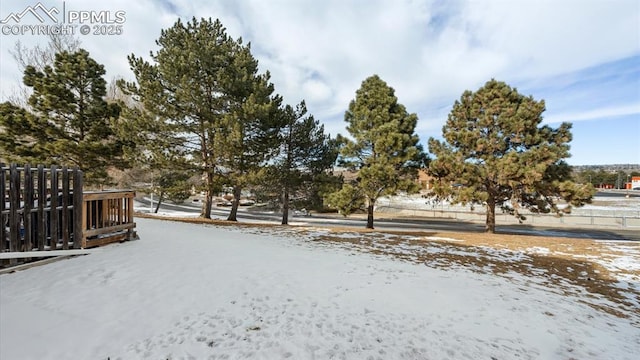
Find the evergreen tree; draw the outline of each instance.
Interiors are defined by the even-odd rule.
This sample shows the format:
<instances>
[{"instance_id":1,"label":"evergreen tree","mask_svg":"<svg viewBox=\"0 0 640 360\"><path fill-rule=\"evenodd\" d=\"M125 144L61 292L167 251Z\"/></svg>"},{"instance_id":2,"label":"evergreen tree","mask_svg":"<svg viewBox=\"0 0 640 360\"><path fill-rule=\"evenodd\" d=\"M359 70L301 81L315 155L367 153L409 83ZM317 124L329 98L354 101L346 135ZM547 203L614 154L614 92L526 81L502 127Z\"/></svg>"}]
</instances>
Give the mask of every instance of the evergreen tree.
<instances>
[{"instance_id":1,"label":"evergreen tree","mask_svg":"<svg viewBox=\"0 0 640 360\"><path fill-rule=\"evenodd\" d=\"M160 172L153 180L153 187L152 191L158 195L158 200L153 213L157 213L163 201L167 199L175 203L181 203L191 195L191 185L189 182L190 176L189 172L169 170L165 170Z\"/></svg>"},{"instance_id":2,"label":"evergreen tree","mask_svg":"<svg viewBox=\"0 0 640 360\"><path fill-rule=\"evenodd\" d=\"M269 83L269 74L258 75L257 62L251 54L249 45L242 45L242 39L235 40L228 36L221 22L195 18L185 24L178 20L171 28L162 31L157 43L161 49L151 55L153 64L130 54L129 61L136 78L136 83L121 84L122 88L133 95L151 115L152 122L162 122L164 143L169 145L161 154L172 154L168 158L175 168L200 171L203 175L206 195L201 217L210 218L213 196L225 185L234 187L235 202L229 220L234 220L242 187L251 182L256 170L264 163L266 157L274 151L277 132L272 123L279 98L273 95L273 85Z\"/></svg>"},{"instance_id":3,"label":"evergreen tree","mask_svg":"<svg viewBox=\"0 0 640 360\"><path fill-rule=\"evenodd\" d=\"M345 146L341 149L342 163L350 169L358 172L357 180L343 188L334 198L342 196L349 198L359 194L366 202L368 218L366 228L373 228L374 216L373 212L376 200L381 196L392 195L400 191L414 192L418 190L414 180L418 169L423 166L426 159L421 147L418 143L419 139L415 132L415 127L418 119L416 114L409 114L403 104L399 104L394 89L390 87L377 74L365 79L345 114L345 120L348 124L347 129L354 140L345 140Z\"/></svg>"},{"instance_id":4,"label":"evergreen tree","mask_svg":"<svg viewBox=\"0 0 640 360\"><path fill-rule=\"evenodd\" d=\"M19 69L22 73L28 66L32 66L38 71L44 71L45 66L53 66L56 54L66 51L70 53L74 53L81 49L81 42L79 38L66 34L48 34L49 40L45 46L37 45L30 47L25 46L20 40L16 41L13 49L8 51L18 66ZM14 89L12 94L8 96L8 101L17 106L28 108L28 100L32 92L23 83Z\"/></svg>"},{"instance_id":5,"label":"evergreen tree","mask_svg":"<svg viewBox=\"0 0 640 360\"><path fill-rule=\"evenodd\" d=\"M29 163L30 162L40 162L45 151L46 139L43 135L41 123L34 115L23 108L15 105L9 102L0 103L0 157L9 162Z\"/></svg>"},{"instance_id":6,"label":"evergreen tree","mask_svg":"<svg viewBox=\"0 0 640 360\"><path fill-rule=\"evenodd\" d=\"M328 195L326 201L329 206L338 210L340 214L346 217L356 211L362 210L365 204L365 198L360 188L350 183L345 183L339 190Z\"/></svg>"},{"instance_id":7,"label":"evergreen tree","mask_svg":"<svg viewBox=\"0 0 640 360\"><path fill-rule=\"evenodd\" d=\"M86 50L80 50L74 53L64 52L56 54L53 66L45 66L41 72L32 66L27 66L24 73L24 84L34 91L29 98L30 111L5 103L2 107L2 117L0 123L2 140L0 150L9 158L15 161L51 163L73 167L77 166L85 172L85 179L88 184L101 185L108 183L109 179L106 171L109 166L123 166L121 159L123 144L115 133L114 128L118 126L117 120L121 109L117 104L107 103L104 98L106 92L104 76L105 72L104 67L91 58Z\"/></svg>"},{"instance_id":8,"label":"evergreen tree","mask_svg":"<svg viewBox=\"0 0 640 360\"><path fill-rule=\"evenodd\" d=\"M277 177L279 185L282 190L282 207L283 211L282 224L288 224L288 219L290 195L303 187L304 183L311 183L323 179L326 170L331 169L337 157L337 146L324 131L324 127L311 115L307 115L306 103L302 101L295 109L287 104L281 111L283 126L280 135L280 155L277 160L274 173Z\"/></svg>"},{"instance_id":9,"label":"evergreen tree","mask_svg":"<svg viewBox=\"0 0 640 360\"><path fill-rule=\"evenodd\" d=\"M495 233L495 207L499 206L520 219L524 219L520 209L525 208L535 213L570 211L571 205L580 206L589 201L595 192L590 184L577 185L570 179L570 169L564 159L569 157L569 143L572 137L569 123L563 123L556 129L546 125L540 126L545 108L544 101L538 101L520 94L505 83L491 80L476 92L465 91L458 102L456 101L443 129L444 143L431 138L429 142L429 150L438 158L430 164L430 173L440 180L433 187L437 195L450 198L455 203L486 204L486 232ZM556 197L562 197L570 206L561 210L556 204Z\"/></svg>"},{"instance_id":10,"label":"evergreen tree","mask_svg":"<svg viewBox=\"0 0 640 360\"><path fill-rule=\"evenodd\" d=\"M178 194L190 189L196 183L183 181L195 175L183 145L184 140L176 132L177 126L148 111L130 90L125 82L120 80L112 91L118 100L122 110L121 114L122 124L118 129L119 135L127 145L124 150L124 156L130 163L135 165L135 169L130 169L126 171L135 177L135 182L139 187L141 182L146 184L136 190L147 193L152 192L158 195L160 199L156 208L156 212L163 199L174 193ZM141 174L139 170L145 171ZM148 184L152 184L151 189Z\"/></svg>"},{"instance_id":11,"label":"evergreen tree","mask_svg":"<svg viewBox=\"0 0 640 360\"><path fill-rule=\"evenodd\" d=\"M161 127L165 130L163 138L168 140L164 153L174 151L175 155L168 158L179 163L172 164L177 168L192 169L203 174L206 195L201 214L205 219L210 217L213 197L222 187L221 182L219 145L231 104L228 97L235 59L239 44L228 36L221 22L203 19L199 21L194 18L190 22L184 23L179 19L170 29L162 30L160 38L156 42L160 49L151 55L153 63L147 62L143 58L130 55L129 62L136 78L136 83L120 84L144 106L145 111L149 112L151 121L164 123ZM191 160L188 164L184 163L184 159Z\"/></svg>"},{"instance_id":12,"label":"evergreen tree","mask_svg":"<svg viewBox=\"0 0 640 360\"><path fill-rule=\"evenodd\" d=\"M258 62L250 52L250 43L243 47L241 38L236 43L232 64L228 67L223 75L222 81L225 91L224 98L226 106L226 112L222 118L221 136L217 139L216 146L218 150L219 167L224 175L224 185L232 187L233 191L233 199L228 221L237 221L237 211L239 206L242 189L257 182L263 168L271 157L277 154L279 142L278 135L280 127L278 115L278 108L282 100L279 95L272 95L274 90L273 86L270 82L270 73L258 74Z\"/></svg>"}]
</instances>

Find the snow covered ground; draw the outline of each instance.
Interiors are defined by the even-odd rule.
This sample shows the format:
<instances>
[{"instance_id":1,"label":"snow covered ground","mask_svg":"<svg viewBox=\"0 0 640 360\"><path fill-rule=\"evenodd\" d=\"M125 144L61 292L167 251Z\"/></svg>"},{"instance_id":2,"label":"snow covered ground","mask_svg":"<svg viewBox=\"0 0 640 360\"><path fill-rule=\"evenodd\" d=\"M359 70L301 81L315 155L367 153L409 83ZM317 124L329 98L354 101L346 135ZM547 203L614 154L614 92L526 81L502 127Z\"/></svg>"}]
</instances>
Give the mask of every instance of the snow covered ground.
<instances>
[{"instance_id":1,"label":"snow covered ground","mask_svg":"<svg viewBox=\"0 0 640 360\"><path fill-rule=\"evenodd\" d=\"M0 359L429 359L636 359L640 349L639 277L622 275L612 284L630 300L625 303L590 291L575 282L547 281L559 275L536 271L536 256L545 256L558 250L539 246L521 251L458 247L465 239L392 236L378 233L337 233L319 229L288 229L276 227L220 227L137 218L140 240L98 248L90 254L0 276ZM640 253L634 243L605 243L621 255L606 263L612 269L637 269ZM483 260L470 264L458 261L455 256ZM519 271L521 263L532 264L532 271ZM496 266L506 266L503 272L492 271Z\"/></svg>"},{"instance_id":2,"label":"snow covered ground","mask_svg":"<svg viewBox=\"0 0 640 360\"><path fill-rule=\"evenodd\" d=\"M616 197L600 196L595 196L591 204L588 204L581 207L575 207L571 210L573 214L588 215L604 215L618 213L627 213L631 216L638 216L640 213L640 197L631 197L627 198L623 196ZM460 204L452 205L446 200L439 200L434 197L424 197L419 194L413 194L411 195L400 195L380 198L377 202L377 207L389 207L401 209L424 210L439 209L461 211L470 211L470 205L464 206ZM476 205L475 209L482 209L482 206ZM559 204L560 208L564 207L564 204Z\"/></svg>"}]
</instances>

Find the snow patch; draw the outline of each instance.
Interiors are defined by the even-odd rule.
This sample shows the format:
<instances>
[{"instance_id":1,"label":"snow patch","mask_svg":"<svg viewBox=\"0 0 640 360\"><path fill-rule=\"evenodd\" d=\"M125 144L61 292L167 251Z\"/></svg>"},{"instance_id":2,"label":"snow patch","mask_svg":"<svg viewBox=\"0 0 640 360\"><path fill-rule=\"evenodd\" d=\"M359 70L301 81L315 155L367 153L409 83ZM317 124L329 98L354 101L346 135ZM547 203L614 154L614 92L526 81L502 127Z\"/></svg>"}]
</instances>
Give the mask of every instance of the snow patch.
<instances>
[{"instance_id":1,"label":"snow patch","mask_svg":"<svg viewBox=\"0 0 640 360\"><path fill-rule=\"evenodd\" d=\"M311 240L322 232L304 236L299 232L189 224L136 218L140 241L111 245L89 255L0 276L0 359L224 359L250 358L255 359L423 359L465 358L530 359L570 358L583 359L636 359L640 337L637 326L640 316L632 312L626 319L589 307L584 300L592 294L566 293L543 282L541 278L510 271L503 276L477 273L458 266L445 270L356 251L351 243L333 245ZM483 249L503 259L516 262L528 256L523 252ZM425 251L461 251L448 244L427 247ZM411 253L419 248L404 241L396 250ZM382 236L376 246L394 246L386 241Z\"/></svg>"}]
</instances>

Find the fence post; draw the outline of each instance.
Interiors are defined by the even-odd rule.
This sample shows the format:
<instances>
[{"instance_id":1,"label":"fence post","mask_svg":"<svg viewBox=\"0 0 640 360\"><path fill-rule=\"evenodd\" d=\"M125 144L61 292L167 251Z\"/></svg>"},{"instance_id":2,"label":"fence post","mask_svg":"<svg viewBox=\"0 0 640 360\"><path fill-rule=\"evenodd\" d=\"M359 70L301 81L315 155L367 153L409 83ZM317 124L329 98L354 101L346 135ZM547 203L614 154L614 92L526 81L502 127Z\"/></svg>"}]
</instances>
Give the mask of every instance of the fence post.
<instances>
[{"instance_id":1,"label":"fence post","mask_svg":"<svg viewBox=\"0 0 640 360\"><path fill-rule=\"evenodd\" d=\"M77 249L84 248L86 244L83 233L83 224L85 215L83 209L84 205L83 200L83 172L76 167L73 172L73 213L74 215L73 220L74 224L73 237L74 248Z\"/></svg>"},{"instance_id":2,"label":"fence post","mask_svg":"<svg viewBox=\"0 0 640 360\"><path fill-rule=\"evenodd\" d=\"M9 218L10 236L9 250L14 252L21 251L20 246L22 239L20 232L21 220L20 212L18 210L20 206L21 195L20 182L20 171L17 164L13 163L10 168L9 198L10 206ZM8 264L13 265L17 263L16 259L10 259Z\"/></svg>"},{"instance_id":3,"label":"fence post","mask_svg":"<svg viewBox=\"0 0 640 360\"><path fill-rule=\"evenodd\" d=\"M24 170L24 196L23 200L24 204L23 209L24 242L25 251L33 251L33 245L32 222L32 216L31 211L33 204L34 199L33 194L33 182L30 165L25 163Z\"/></svg>"},{"instance_id":4,"label":"fence post","mask_svg":"<svg viewBox=\"0 0 640 360\"><path fill-rule=\"evenodd\" d=\"M9 229L10 227L9 235L10 239L9 248L11 252L19 251L20 227L20 219L18 215L18 209L20 205L20 178L16 163L10 165L9 201L10 205L9 220Z\"/></svg>"},{"instance_id":5,"label":"fence post","mask_svg":"<svg viewBox=\"0 0 640 360\"><path fill-rule=\"evenodd\" d=\"M49 218L50 244L50 250L57 250L58 236L58 204L59 184L57 170L58 172L57 166L53 165L51 167L51 183L50 190L51 188L50 214Z\"/></svg>"},{"instance_id":6,"label":"fence post","mask_svg":"<svg viewBox=\"0 0 640 360\"><path fill-rule=\"evenodd\" d=\"M133 203L135 196L135 192L132 197L127 198L125 202L126 206L125 210L127 214L126 215L126 219L125 223L129 223L133 222L134 210ZM128 233L127 236L128 240L135 240L134 231L133 229L128 229Z\"/></svg>"},{"instance_id":7,"label":"fence post","mask_svg":"<svg viewBox=\"0 0 640 360\"><path fill-rule=\"evenodd\" d=\"M5 219L6 218L4 213L6 204L6 181L5 183L6 172L4 164L0 164L0 251L4 251L6 248L7 234L5 228L6 224Z\"/></svg>"},{"instance_id":8,"label":"fence post","mask_svg":"<svg viewBox=\"0 0 640 360\"><path fill-rule=\"evenodd\" d=\"M44 167L41 163L38 167L38 207L37 216L38 222L37 226L38 236L37 235L38 243L38 250L40 251L44 250L46 241L46 220L45 213L44 209L46 200L46 175Z\"/></svg>"},{"instance_id":9,"label":"fence post","mask_svg":"<svg viewBox=\"0 0 640 360\"><path fill-rule=\"evenodd\" d=\"M63 165L62 170L62 191L63 195L62 200L61 220L62 224L62 248L65 250L69 249L69 210L69 201L68 197L69 193L69 176L67 167Z\"/></svg>"}]
</instances>

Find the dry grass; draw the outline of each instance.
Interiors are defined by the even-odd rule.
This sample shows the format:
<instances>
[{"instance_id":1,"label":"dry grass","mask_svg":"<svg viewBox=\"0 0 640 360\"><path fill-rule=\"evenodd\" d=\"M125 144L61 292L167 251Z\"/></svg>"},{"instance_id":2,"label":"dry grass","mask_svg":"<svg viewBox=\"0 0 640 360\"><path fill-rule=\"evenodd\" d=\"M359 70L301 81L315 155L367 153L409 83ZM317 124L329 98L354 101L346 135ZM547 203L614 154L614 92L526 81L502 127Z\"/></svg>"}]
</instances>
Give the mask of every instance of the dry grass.
<instances>
[{"instance_id":1,"label":"dry grass","mask_svg":"<svg viewBox=\"0 0 640 360\"><path fill-rule=\"evenodd\" d=\"M317 241L346 245L351 248L380 255L392 256L403 260L438 268L462 268L477 272L509 277L511 273L518 273L538 284L555 289L565 294L579 294L583 288L591 301L584 300L589 305L620 317L640 316L640 293L637 280L640 279L640 271L632 269L619 269L615 272L602 265L602 261L611 261L621 256L633 256L640 264L640 243L624 243L625 247L634 249L630 252L614 248L611 243L584 239L477 233L467 233L355 231L351 229L345 238L344 231L332 229L324 234L316 236ZM621 276L633 279L636 284L635 288L622 289L617 278ZM596 299L607 299L612 305L606 305ZM634 321L640 325L640 318Z\"/></svg>"}]
</instances>

